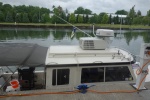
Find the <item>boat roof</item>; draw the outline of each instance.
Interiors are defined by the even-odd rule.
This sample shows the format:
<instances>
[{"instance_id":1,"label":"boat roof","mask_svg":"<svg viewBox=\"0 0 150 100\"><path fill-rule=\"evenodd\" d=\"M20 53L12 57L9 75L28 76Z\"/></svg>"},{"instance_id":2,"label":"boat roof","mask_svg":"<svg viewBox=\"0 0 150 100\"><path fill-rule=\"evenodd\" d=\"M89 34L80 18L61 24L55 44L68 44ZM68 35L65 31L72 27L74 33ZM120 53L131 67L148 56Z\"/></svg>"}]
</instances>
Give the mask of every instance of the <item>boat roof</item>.
<instances>
[{"instance_id":1,"label":"boat roof","mask_svg":"<svg viewBox=\"0 0 150 100\"><path fill-rule=\"evenodd\" d=\"M45 61L48 48L49 47L44 47L37 44L25 43L0 43L0 65L1 67L6 66L19 66L36 67L40 67L44 65L45 65Z\"/></svg>"},{"instance_id":2,"label":"boat roof","mask_svg":"<svg viewBox=\"0 0 150 100\"><path fill-rule=\"evenodd\" d=\"M95 64L118 63L128 63L134 60L131 54L123 50L116 48L108 48L104 50L84 50L79 47L81 46L52 46L50 47L49 47L46 59L46 65L61 65L68 64L66 65L79 64Z\"/></svg>"}]
</instances>

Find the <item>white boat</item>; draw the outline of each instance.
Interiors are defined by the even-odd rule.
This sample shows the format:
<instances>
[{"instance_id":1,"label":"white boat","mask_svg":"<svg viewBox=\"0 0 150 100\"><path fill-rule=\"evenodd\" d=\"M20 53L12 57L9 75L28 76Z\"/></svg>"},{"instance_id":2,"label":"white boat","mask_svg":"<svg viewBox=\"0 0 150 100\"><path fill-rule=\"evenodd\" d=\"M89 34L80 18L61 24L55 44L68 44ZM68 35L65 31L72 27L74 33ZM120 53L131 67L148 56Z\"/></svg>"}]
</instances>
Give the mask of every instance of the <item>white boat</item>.
<instances>
[{"instance_id":1,"label":"white boat","mask_svg":"<svg viewBox=\"0 0 150 100\"><path fill-rule=\"evenodd\" d=\"M5 54L7 49L7 61L5 60L4 55L1 56L1 60L0 64L3 68L3 66L18 65L16 72L12 71L11 73L1 72L1 93L0 98L4 98L6 100L12 99L19 100L26 100L24 99L32 100L41 99L45 100L54 99L77 99L81 100L84 99L89 100L93 99L98 100L101 98L109 100L116 99L120 100L124 98L130 100L149 100L147 96L144 96L144 94L149 94L149 84L147 90L143 91L138 94L137 93L144 88L145 88L145 84L144 80L143 75L147 74L147 70L145 70L144 66L141 70L146 72L139 72L138 78L136 79L132 66L135 62L133 55L125 50L114 47L110 48L109 46L110 40L109 42L109 37L113 36L113 30L98 29L96 33L97 37L90 37L80 38L79 42L79 46L50 46L49 48L43 47L37 45L19 44L15 44L11 47L10 44L4 44L0 46L0 50L4 52L0 54ZM43 66L44 70L42 71L34 71L35 67L40 67ZM149 54L149 47L148 43L145 48ZM145 61L149 61L149 56L148 54L148 59ZM24 45L26 45L26 49L24 49ZM22 57L18 56L22 53ZM80 94L84 92L84 95ZM11 67L6 67L9 69ZM136 84L129 85L133 83ZM1 50L2 48L5 50ZM17 51L14 50L17 49Z\"/></svg>"}]
</instances>

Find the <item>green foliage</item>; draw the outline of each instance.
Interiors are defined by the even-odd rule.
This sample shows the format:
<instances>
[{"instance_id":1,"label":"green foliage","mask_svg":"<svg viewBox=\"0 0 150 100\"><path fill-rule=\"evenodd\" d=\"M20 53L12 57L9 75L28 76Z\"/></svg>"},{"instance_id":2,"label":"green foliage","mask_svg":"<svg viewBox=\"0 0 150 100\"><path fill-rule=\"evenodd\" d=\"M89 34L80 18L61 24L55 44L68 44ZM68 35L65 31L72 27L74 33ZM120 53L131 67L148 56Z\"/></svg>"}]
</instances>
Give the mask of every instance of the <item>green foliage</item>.
<instances>
[{"instance_id":1,"label":"green foliage","mask_svg":"<svg viewBox=\"0 0 150 100\"><path fill-rule=\"evenodd\" d=\"M30 22L28 16L28 14L26 13L23 14L22 22L25 23L29 23Z\"/></svg>"},{"instance_id":2,"label":"green foliage","mask_svg":"<svg viewBox=\"0 0 150 100\"><path fill-rule=\"evenodd\" d=\"M137 17L140 17L142 15L140 10L138 10L137 15Z\"/></svg>"},{"instance_id":3,"label":"green foliage","mask_svg":"<svg viewBox=\"0 0 150 100\"><path fill-rule=\"evenodd\" d=\"M98 15L98 19L97 20L99 24L102 22L103 16L106 14L103 12Z\"/></svg>"},{"instance_id":4,"label":"green foliage","mask_svg":"<svg viewBox=\"0 0 150 100\"><path fill-rule=\"evenodd\" d=\"M142 17L137 17L133 19L133 24L141 24L142 20L141 21Z\"/></svg>"},{"instance_id":5,"label":"green foliage","mask_svg":"<svg viewBox=\"0 0 150 100\"><path fill-rule=\"evenodd\" d=\"M41 21L41 16L44 14L49 14L50 12L50 10L46 8L41 7L43 8L41 8L33 6L27 6L23 5L17 6L11 6L10 4L6 4L2 5L4 4L0 2L0 11L2 11L0 18L0 22L2 18L3 19L2 13L3 13L5 20L2 22L15 22L13 21L20 22L26 22L24 23L31 22L35 22L33 23L38 22L39 22L40 19ZM27 16L29 17L24 16L24 12L25 13L29 14ZM9 10L9 14L8 12Z\"/></svg>"},{"instance_id":6,"label":"green foliage","mask_svg":"<svg viewBox=\"0 0 150 100\"><path fill-rule=\"evenodd\" d=\"M91 17L89 21L89 22L93 24L93 23L97 23L98 25L98 17L95 13L94 16Z\"/></svg>"},{"instance_id":7,"label":"green foliage","mask_svg":"<svg viewBox=\"0 0 150 100\"><path fill-rule=\"evenodd\" d=\"M148 25L149 23L150 18L146 16L144 18L143 16L142 23L144 25Z\"/></svg>"},{"instance_id":8,"label":"green foliage","mask_svg":"<svg viewBox=\"0 0 150 100\"><path fill-rule=\"evenodd\" d=\"M83 7L78 7L77 10L74 11L74 14L92 14L92 11L88 9L84 9Z\"/></svg>"},{"instance_id":9,"label":"green foliage","mask_svg":"<svg viewBox=\"0 0 150 100\"><path fill-rule=\"evenodd\" d=\"M115 24L119 24L119 19L118 14L117 16L113 18L114 25Z\"/></svg>"},{"instance_id":10,"label":"green foliage","mask_svg":"<svg viewBox=\"0 0 150 100\"><path fill-rule=\"evenodd\" d=\"M62 7L58 6L57 9L55 6L53 10L54 14L52 17L52 23L66 23L60 19L61 18L63 19L66 20L67 19L66 16L65 12L63 11ZM57 17L61 17L60 18L59 18Z\"/></svg>"},{"instance_id":11,"label":"green foliage","mask_svg":"<svg viewBox=\"0 0 150 100\"><path fill-rule=\"evenodd\" d=\"M71 23L75 23L76 21L76 19L74 13L71 13L70 17L69 18L69 22Z\"/></svg>"},{"instance_id":12,"label":"green foliage","mask_svg":"<svg viewBox=\"0 0 150 100\"><path fill-rule=\"evenodd\" d=\"M19 23L22 22L21 17L22 19L21 13L17 13L15 18L15 22Z\"/></svg>"},{"instance_id":13,"label":"green foliage","mask_svg":"<svg viewBox=\"0 0 150 100\"><path fill-rule=\"evenodd\" d=\"M130 9L128 16L131 20L130 19L130 23L132 23L134 18L136 15L136 13L134 9L135 5Z\"/></svg>"},{"instance_id":14,"label":"green foliage","mask_svg":"<svg viewBox=\"0 0 150 100\"><path fill-rule=\"evenodd\" d=\"M4 22L5 21L5 17L2 11L0 11L0 22Z\"/></svg>"},{"instance_id":15,"label":"green foliage","mask_svg":"<svg viewBox=\"0 0 150 100\"><path fill-rule=\"evenodd\" d=\"M106 14L105 14L102 19L102 24L107 24L109 19L108 15Z\"/></svg>"},{"instance_id":16,"label":"green foliage","mask_svg":"<svg viewBox=\"0 0 150 100\"><path fill-rule=\"evenodd\" d=\"M4 21L9 22L14 22L13 18L12 13L11 14L8 10L6 17L6 20Z\"/></svg>"},{"instance_id":17,"label":"green foliage","mask_svg":"<svg viewBox=\"0 0 150 100\"><path fill-rule=\"evenodd\" d=\"M34 23L38 23L39 21L38 15L35 13L32 18L32 22Z\"/></svg>"},{"instance_id":18,"label":"green foliage","mask_svg":"<svg viewBox=\"0 0 150 100\"><path fill-rule=\"evenodd\" d=\"M147 12L147 16L150 17L150 10L148 11Z\"/></svg>"},{"instance_id":19,"label":"green foliage","mask_svg":"<svg viewBox=\"0 0 150 100\"><path fill-rule=\"evenodd\" d=\"M113 21L115 25L120 23L119 18L118 16L114 17L110 16L106 16L106 13L104 12L97 15L98 14L95 14L91 17L88 16L92 14L92 12L90 9L86 9L82 7L78 7L74 12L75 13L73 14L69 14L68 11L69 13L68 9L62 10L64 9L60 6L56 7L53 5L53 11L48 10L50 9L44 8L42 6L42 8L35 6L27 6L25 5L13 6L9 4L3 4L4 3L0 2L0 22L16 22L20 23L21 22L26 23L30 22L35 23L43 22L41 23L58 23L65 24L66 22L60 19L61 18L67 21L73 23L91 23L104 24L109 23L110 25ZM124 10L118 10L117 9L116 14L120 15L119 14L127 15L127 18L124 19L124 24L129 24L127 25L136 24L150 25L150 10L148 11L147 12L147 17L142 17L141 11L139 10L138 9L137 14L134 9L135 6L133 6L130 10L129 12L128 12ZM49 17L50 12L53 12L56 16L52 16L52 18ZM79 17L78 15L76 18L74 14L83 14L82 19L80 15ZM56 17L57 15L58 17ZM58 18L59 16L60 18Z\"/></svg>"},{"instance_id":20,"label":"green foliage","mask_svg":"<svg viewBox=\"0 0 150 100\"><path fill-rule=\"evenodd\" d=\"M110 13L108 23L111 24L112 22L112 17Z\"/></svg>"},{"instance_id":21,"label":"green foliage","mask_svg":"<svg viewBox=\"0 0 150 100\"><path fill-rule=\"evenodd\" d=\"M83 23L83 18L80 14L78 17L78 23Z\"/></svg>"},{"instance_id":22,"label":"green foliage","mask_svg":"<svg viewBox=\"0 0 150 100\"><path fill-rule=\"evenodd\" d=\"M45 14L44 18L45 24L47 22L51 22L51 20L49 16L49 14Z\"/></svg>"},{"instance_id":23,"label":"green foliage","mask_svg":"<svg viewBox=\"0 0 150 100\"><path fill-rule=\"evenodd\" d=\"M123 10L117 10L115 14L116 14L120 15L118 14L123 15L127 15L129 13L127 11Z\"/></svg>"},{"instance_id":24,"label":"green foliage","mask_svg":"<svg viewBox=\"0 0 150 100\"><path fill-rule=\"evenodd\" d=\"M85 23L88 23L89 22L89 18L88 14L86 14L85 21Z\"/></svg>"}]
</instances>

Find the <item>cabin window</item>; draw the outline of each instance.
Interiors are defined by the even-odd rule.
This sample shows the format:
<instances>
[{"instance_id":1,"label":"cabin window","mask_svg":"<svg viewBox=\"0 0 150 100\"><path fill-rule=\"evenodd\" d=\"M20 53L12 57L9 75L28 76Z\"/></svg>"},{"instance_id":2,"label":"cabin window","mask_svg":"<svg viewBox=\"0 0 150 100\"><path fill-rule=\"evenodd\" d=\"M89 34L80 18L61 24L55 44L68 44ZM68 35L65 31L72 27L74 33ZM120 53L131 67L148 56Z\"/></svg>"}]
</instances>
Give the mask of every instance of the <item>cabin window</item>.
<instances>
[{"instance_id":1,"label":"cabin window","mask_svg":"<svg viewBox=\"0 0 150 100\"><path fill-rule=\"evenodd\" d=\"M118 67L101 67L97 68L99 67L95 68L82 68L81 81L81 83L85 83L100 82L105 82L120 81L129 81L133 80L133 78L127 66L122 66Z\"/></svg>"},{"instance_id":2,"label":"cabin window","mask_svg":"<svg viewBox=\"0 0 150 100\"><path fill-rule=\"evenodd\" d=\"M53 69L52 76L52 85L64 85L69 84L69 78L70 70L68 69Z\"/></svg>"},{"instance_id":3,"label":"cabin window","mask_svg":"<svg viewBox=\"0 0 150 100\"><path fill-rule=\"evenodd\" d=\"M82 71L81 79L81 83L86 83L99 82L104 82L104 68L83 68Z\"/></svg>"},{"instance_id":4,"label":"cabin window","mask_svg":"<svg viewBox=\"0 0 150 100\"><path fill-rule=\"evenodd\" d=\"M128 81L133 80L133 79L129 70L128 67L106 67L105 77L105 81L107 82L116 81Z\"/></svg>"}]
</instances>

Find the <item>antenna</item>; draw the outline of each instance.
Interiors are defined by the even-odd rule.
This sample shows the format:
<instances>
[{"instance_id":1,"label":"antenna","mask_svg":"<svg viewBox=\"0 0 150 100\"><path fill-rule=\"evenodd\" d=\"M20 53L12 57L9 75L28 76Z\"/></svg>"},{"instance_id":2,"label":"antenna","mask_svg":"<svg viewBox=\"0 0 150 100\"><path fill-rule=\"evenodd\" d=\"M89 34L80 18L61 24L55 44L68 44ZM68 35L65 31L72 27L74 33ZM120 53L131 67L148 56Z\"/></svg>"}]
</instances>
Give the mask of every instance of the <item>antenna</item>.
<instances>
[{"instance_id":1,"label":"antenna","mask_svg":"<svg viewBox=\"0 0 150 100\"><path fill-rule=\"evenodd\" d=\"M62 18L58 16L53 12L54 15L58 18L62 20L72 26L85 34L90 37L92 37L92 36L80 29L74 25L68 22Z\"/></svg>"}]
</instances>

